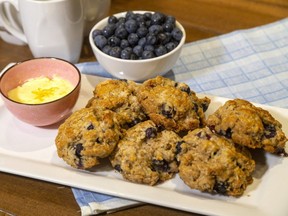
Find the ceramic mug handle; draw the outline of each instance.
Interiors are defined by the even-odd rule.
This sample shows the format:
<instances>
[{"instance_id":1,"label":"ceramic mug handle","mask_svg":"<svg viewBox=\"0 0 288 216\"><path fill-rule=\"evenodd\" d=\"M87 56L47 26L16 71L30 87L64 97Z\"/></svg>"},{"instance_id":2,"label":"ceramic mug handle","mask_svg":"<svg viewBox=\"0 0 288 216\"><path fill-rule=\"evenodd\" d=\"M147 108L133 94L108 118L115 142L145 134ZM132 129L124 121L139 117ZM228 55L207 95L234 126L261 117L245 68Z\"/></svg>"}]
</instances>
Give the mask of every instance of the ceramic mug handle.
<instances>
[{"instance_id":1,"label":"ceramic mug handle","mask_svg":"<svg viewBox=\"0 0 288 216\"><path fill-rule=\"evenodd\" d=\"M25 35L24 32L17 28L15 28L15 24L14 26L9 19L3 14L5 14L3 10L4 8L4 4L8 2L9 3L13 5L19 13L18 0L0 0L0 19L2 19L2 24L7 31L17 38L26 43L27 43L27 40ZM14 20L13 22L15 22Z\"/></svg>"}]
</instances>

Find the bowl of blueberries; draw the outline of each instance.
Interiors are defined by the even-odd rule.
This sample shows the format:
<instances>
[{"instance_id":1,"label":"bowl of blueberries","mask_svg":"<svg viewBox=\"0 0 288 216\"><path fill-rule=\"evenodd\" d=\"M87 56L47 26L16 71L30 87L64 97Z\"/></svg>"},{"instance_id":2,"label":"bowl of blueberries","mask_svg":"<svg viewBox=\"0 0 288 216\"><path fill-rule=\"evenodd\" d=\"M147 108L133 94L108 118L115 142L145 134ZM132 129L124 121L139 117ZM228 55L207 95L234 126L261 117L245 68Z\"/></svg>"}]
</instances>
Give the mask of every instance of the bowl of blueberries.
<instances>
[{"instance_id":1,"label":"bowl of blueberries","mask_svg":"<svg viewBox=\"0 0 288 216\"><path fill-rule=\"evenodd\" d=\"M163 75L172 69L179 57L182 47L185 42L186 36L183 26L172 16L158 12L144 11L129 11L120 13L107 17L96 24L91 30L89 36L89 41L95 56L100 65L109 73L115 77L120 79L124 79L136 81L143 81L159 75Z\"/></svg>"}]
</instances>

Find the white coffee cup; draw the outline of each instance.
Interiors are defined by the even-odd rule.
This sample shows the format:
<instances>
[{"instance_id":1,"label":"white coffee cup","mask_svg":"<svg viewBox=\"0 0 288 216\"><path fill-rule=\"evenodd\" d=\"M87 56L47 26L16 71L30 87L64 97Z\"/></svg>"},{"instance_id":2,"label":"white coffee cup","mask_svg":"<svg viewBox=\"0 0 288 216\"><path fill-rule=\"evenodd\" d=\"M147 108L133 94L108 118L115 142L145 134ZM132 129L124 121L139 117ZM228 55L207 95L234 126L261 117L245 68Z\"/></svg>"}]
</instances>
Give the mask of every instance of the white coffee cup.
<instances>
[{"instance_id":1,"label":"white coffee cup","mask_svg":"<svg viewBox=\"0 0 288 216\"><path fill-rule=\"evenodd\" d=\"M9 21L9 24L20 31L21 28L22 30L22 27L20 19L19 14L12 5L7 2L5 3L0 8L0 13L4 14ZM3 27L3 22L0 15L0 38L2 38L5 42L17 45L25 45L26 43L12 35Z\"/></svg>"},{"instance_id":2,"label":"white coffee cup","mask_svg":"<svg viewBox=\"0 0 288 216\"><path fill-rule=\"evenodd\" d=\"M0 6L6 2L11 3L19 13L23 28L23 32L13 27L5 17L1 14L4 28L17 38L27 43L34 57L57 57L75 63L79 60L82 46L84 29L84 6L82 0L5 0L0 0Z\"/></svg>"}]
</instances>

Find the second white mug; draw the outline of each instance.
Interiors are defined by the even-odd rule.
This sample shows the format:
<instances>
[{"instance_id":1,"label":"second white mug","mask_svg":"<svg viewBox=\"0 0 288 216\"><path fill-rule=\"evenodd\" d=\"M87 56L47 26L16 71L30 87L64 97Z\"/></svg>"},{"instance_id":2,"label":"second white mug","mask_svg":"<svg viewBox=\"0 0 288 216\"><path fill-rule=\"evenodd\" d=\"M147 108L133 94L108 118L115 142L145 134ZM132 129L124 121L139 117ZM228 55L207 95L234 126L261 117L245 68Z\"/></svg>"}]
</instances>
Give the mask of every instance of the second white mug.
<instances>
[{"instance_id":1,"label":"second white mug","mask_svg":"<svg viewBox=\"0 0 288 216\"><path fill-rule=\"evenodd\" d=\"M78 62L81 53L85 24L85 19L87 19L87 15L84 11L89 8L89 3L98 1L99 5L103 7L103 4L107 13L110 6L110 0L0 0L0 6L6 2L12 4L19 13L20 18L22 25L23 31L15 28L9 22L0 12L5 29L17 38L28 44L29 47L34 57L58 57L74 63Z\"/></svg>"}]
</instances>

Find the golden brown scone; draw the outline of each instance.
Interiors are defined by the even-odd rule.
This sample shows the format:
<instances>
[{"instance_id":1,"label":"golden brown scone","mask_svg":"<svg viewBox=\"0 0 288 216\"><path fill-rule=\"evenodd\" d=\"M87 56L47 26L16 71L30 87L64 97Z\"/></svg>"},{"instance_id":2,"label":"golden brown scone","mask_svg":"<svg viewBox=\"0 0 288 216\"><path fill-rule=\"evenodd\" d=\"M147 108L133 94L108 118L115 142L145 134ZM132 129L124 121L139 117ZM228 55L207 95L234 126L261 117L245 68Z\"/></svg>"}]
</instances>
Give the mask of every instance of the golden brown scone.
<instances>
[{"instance_id":1,"label":"golden brown scone","mask_svg":"<svg viewBox=\"0 0 288 216\"><path fill-rule=\"evenodd\" d=\"M255 163L250 154L244 146L236 146L229 140L216 134L211 132L209 128L205 127L206 128L197 129L190 131L187 135L183 137L183 142L178 144L179 174L184 183L193 189L196 189L204 192L217 193L232 196L238 196L242 195L248 185L253 182L252 174L255 168Z\"/></svg>"},{"instance_id":2,"label":"golden brown scone","mask_svg":"<svg viewBox=\"0 0 288 216\"><path fill-rule=\"evenodd\" d=\"M207 124L211 130L215 131L217 134L222 135L232 140L236 143L251 148L263 148L265 151L281 155L286 155L287 157L287 152L285 152L285 144L287 140L286 136L282 130L282 125L267 111L261 108L255 106L246 100L238 99L228 101L222 106L213 114L209 116L207 120Z\"/></svg>"},{"instance_id":3,"label":"golden brown scone","mask_svg":"<svg viewBox=\"0 0 288 216\"><path fill-rule=\"evenodd\" d=\"M58 156L64 160L68 164L75 168L82 169L87 169L99 164L99 158L104 158L110 155L114 149L122 135L119 125L113 112L107 110L105 111L98 111L91 108L82 108L71 115L64 123L60 125L56 139L56 144Z\"/></svg>"},{"instance_id":4,"label":"golden brown scone","mask_svg":"<svg viewBox=\"0 0 288 216\"><path fill-rule=\"evenodd\" d=\"M184 83L178 82L159 76L155 77L157 78L150 79L146 81L140 86L137 92L137 96L146 113L152 121L168 130L172 130L178 133L185 132L205 125L205 117L204 113L207 109L210 103L210 99L206 97L202 99L199 99L194 92L190 90L189 86Z\"/></svg>"},{"instance_id":5,"label":"golden brown scone","mask_svg":"<svg viewBox=\"0 0 288 216\"><path fill-rule=\"evenodd\" d=\"M122 127L126 129L131 127L138 123L147 119L147 117L138 101L136 96L136 92L138 87L136 83L132 81L122 80L107 80L100 83L95 87L94 92L94 97L90 99L86 107L92 107L95 109L110 110L117 113L117 117L118 121Z\"/></svg>"},{"instance_id":6,"label":"golden brown scone","mask_svg":"<svg viewBox=\"0 0 288 216\"><path fill-rule=\"evenodd\" d=\"M159 132L156 125L150 120L138 124L127 130L125 135L119 142L115 150L110 157L111 163L115 170L119 171L125 179L137 183L152 185L171 179L178 170L176 158L176 144L180 141L180 137L175 132L164 130Z\"/></svg>"}]
</instances>

